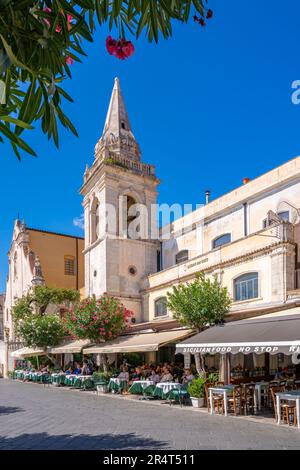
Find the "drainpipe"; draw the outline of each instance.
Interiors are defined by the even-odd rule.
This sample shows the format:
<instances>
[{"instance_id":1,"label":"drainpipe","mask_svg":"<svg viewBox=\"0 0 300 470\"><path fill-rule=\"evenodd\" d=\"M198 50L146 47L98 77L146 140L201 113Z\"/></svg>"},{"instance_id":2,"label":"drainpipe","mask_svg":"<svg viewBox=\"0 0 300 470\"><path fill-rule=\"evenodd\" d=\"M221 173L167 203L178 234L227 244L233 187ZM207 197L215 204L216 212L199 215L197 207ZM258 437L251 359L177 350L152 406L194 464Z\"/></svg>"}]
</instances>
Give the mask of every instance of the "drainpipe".
<instances>
[{"instance_id":1,"label":"drainpipe","mask_svg":"<svg viewBox=\"0 0 300 470\"><path fill-rule=\"evenodd\" d=\"M248 204L246 203L243 204L244 212L244 235L245 237L248 236Z\"/></svg>"}]
</instances>

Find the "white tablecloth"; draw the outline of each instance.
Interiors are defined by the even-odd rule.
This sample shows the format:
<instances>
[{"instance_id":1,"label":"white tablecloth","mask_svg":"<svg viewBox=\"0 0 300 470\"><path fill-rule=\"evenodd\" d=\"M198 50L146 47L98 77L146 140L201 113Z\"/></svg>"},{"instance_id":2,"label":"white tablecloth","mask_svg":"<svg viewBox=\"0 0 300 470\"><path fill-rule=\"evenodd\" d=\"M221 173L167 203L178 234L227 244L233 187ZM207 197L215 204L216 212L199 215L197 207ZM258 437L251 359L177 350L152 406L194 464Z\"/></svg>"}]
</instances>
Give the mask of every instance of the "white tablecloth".
<instances>
[{"instance_id":1,"label":"white tablecloth","mask_svg":"<svg viewBox=\"0 0 300 470\"><path fill-rule=\"evenodd\" d=\"M168 382L164 383L159 383L155 386L158 388L160 388L162 389L164 394L166 394L170 391L174 389L179 389L181 388L181 384L177 383Z\"/></svg>"},{"instance_id":2,"label":"white tablecloth","mask_svg":"<svg viewBox=\"0 0 300 470\"><path fill-rule=\"evenodd\" d=\"M152 381L148 380L142 380L138 381L133 381L132 385L137 384L138 384L144 389L145 389L149 386L154 385L156 384Z\"/></svg>"},{"instance_id":3,"label":"white tablecloth","mask_svg":"<svg viewBox=\"0 0 300 470\"><path fill-rule=\"evenodd\" d=\"M122 382L128 382L124 379L118 378L111 378L110 381L117 384L119 386L120 386Z\"/></svg>"}]
</instances>

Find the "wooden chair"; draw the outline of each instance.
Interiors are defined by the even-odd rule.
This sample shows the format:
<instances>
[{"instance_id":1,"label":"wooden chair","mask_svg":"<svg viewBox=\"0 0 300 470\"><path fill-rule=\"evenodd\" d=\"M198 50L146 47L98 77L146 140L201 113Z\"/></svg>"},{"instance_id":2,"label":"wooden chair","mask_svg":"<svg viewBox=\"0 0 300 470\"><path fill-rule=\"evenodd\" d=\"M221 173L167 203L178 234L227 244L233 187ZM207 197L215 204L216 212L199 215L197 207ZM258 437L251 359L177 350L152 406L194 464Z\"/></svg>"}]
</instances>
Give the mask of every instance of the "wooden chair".
<instances>
[{"instance_id":1,"label":"wooden chair","mask_svg":"<svg viewBox=\"0 0 300 470\"><path fill-rule=\"evenodd\" d=\"M256 391L255 388L255 384L250 383L252 384L245 384L243 388L243 398L242 396L245 416L251 409L252 413L254 413L255 407L255 395Z\"/></svg>"},{"instance_id":2,"label":"wooden chair","mask_svg":"<svg viewBox=\"0 0 300 470\"><path fill-rule=\"evenodd\" d=\"M241 414L244 407L243 390L241 386L235 386L233 390L233 392L232 396L228 400L228 411L233 411L234 415L236 416L238 411Z\"/></svg>"},{"instance_id":3,"label":"wooden chair","mask_svg":"<svg viewBox=\"0 0 300 470\"><path fill-rule=\"evenodd\" d=\"M280 420L287 423L290 427L292 421L295 427L297 425L296 406L295 404L287 401L282 401L281 399L280 404ZM274 410L275 418L276 422L278 419L277 410L276 397L276 393L284 392L285 391L285 387L272 387L271 389L271 393Z\"/></svg>"},{"instance_id":4,"label":"wooden chair","mask_svg":"<svg viewBox=\"0 0 300 470\"><path fill-rule=\"evenodd\" d=\"M219 395L213 394L213 403L214 409L216 409L218 414L220 414L220 409L222 414L224 413L224 406L223 399L223 395ZM205 396L207 404L208 412L210 412L210 403L209 388L215 387L216 385L212 383L206 383L205 386Z\"/></svg>"}]
</instances>

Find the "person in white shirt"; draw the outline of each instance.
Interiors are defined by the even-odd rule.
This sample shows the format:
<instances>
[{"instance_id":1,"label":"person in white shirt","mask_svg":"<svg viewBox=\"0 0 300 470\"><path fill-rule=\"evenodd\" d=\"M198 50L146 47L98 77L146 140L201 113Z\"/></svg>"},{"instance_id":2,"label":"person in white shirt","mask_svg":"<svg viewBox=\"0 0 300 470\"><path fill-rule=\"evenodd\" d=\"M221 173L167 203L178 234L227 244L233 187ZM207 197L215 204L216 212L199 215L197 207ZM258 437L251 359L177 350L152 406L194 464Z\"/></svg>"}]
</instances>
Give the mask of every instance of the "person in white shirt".
<instances>
[{"instance_id":1,"label":"person in white shirt","mask_svg":"<svg viewBox=\"0 0 300 470\"><path fill-rule=\"evenodd\" d=\"M189 368L185 368L187 369L184 369L184 373L182 379L182 384L186 385L191 382L191 381L195 379L195 376L192 374L190 369Z\"/></svg>"},{"instance_id":2,"label":"person in white shirt","mask_svg":"<svg viewBox=\"0 0 300 470\"><path fill-rule=\"evenodd\" d=\"M126 366L122 366L124 367L121 367L121 371L118 377L118 378L122 380L127 380L125 381L129 382L129 375L128 368Z\"/></svg>"},{"instance_id":3,"label":"person in white shirt","mask_svg":"<svg viewBox=\"0 0 300 470\"><path fill-rule=\"evenodd\" d=\"M160 375L156 372L154 368L150 370L152 371L151 372L148 379L156 385L156 384L160 382Z\"/></svg>"},{"instance_id":4,"label":"person in white shirt","mask_svg":"<svg viewBox=\"0 0 300 470\"><path fill-rule=\"evenodd\" d=\"M164 367L163 369L163 373L160 380L161 383L170 382L174 381L173 380L173 377L168 367Z\"/></svg>"}]
</instances>

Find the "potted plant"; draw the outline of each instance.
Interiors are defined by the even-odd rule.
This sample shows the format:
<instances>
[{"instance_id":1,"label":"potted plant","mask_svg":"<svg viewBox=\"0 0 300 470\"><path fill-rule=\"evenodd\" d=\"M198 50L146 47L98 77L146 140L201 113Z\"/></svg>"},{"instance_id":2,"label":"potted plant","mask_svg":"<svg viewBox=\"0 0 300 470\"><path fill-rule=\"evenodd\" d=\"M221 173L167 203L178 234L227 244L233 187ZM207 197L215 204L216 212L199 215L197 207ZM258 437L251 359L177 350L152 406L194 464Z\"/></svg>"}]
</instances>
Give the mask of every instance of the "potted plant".
<instances>
[{"instance_id":1,"label":"potted plant","mask_svg":"<svg viewBox=\"0 0 300 470\"><path fill-rule=\"evenodd\" d=\"M195 407L199 408L204 406L205 387L206 379L202 378L197 378L193 380L189 383L188 389L189 395L190 395L193 407Z\"/></svg>"},{"instance_id":2,"label":"potted plant","mask_svg":"<svg viewBox=\"0 0 300 470\"><path fill-rule=\"evenodd\" d=\"M96 389L98 393L108 393L109 391L108 389L108 385L110 377L111 374L107 373L94 373L93 375L93 379Z\"/></svg>"}]
</instances>

